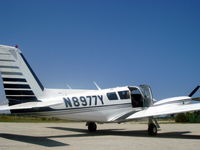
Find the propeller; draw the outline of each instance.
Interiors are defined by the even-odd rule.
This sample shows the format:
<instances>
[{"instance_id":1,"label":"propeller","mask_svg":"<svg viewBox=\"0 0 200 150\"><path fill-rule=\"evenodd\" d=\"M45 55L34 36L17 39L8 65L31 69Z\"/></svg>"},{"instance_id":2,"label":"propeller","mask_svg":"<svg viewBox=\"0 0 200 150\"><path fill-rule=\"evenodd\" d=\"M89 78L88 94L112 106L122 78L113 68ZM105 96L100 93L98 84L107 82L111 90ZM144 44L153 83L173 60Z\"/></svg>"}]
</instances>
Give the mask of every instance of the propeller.
<instances>
[{"instance_id":1,"label":"propeller","mask_svg":"<svg viewBox=\"0 0 200 150\"><path fill-rule=\"evenodd\" d=\"M200 85L199 85L187 96L191 97L195 94L200 87Z\"/></svg>"},{"instance_id":2,"label":"propeller","mask_svg":"<svg viewBox=\"0 0 200 150\"><path fill-rule=\"evenodd\" d=\"M187 96L191 97L197 92L200 87L200 85L199 85ZM197 98L192 98L193 101L200 101L200 97L195 97Z\"/></svg>"}]
</instances>

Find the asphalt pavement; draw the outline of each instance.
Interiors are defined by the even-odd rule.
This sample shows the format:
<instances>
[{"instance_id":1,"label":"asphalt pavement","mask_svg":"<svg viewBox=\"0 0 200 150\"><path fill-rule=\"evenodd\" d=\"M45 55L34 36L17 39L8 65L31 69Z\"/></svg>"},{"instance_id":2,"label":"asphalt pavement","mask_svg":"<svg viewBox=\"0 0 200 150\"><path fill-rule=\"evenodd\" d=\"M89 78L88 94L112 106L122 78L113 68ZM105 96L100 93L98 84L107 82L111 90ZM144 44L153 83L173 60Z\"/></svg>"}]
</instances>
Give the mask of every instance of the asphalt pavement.
<instances>
[{"instance_id":1,"label":"asphalt pavement","mask_svg":"<svg viewBox=\"0 0 200 150\"><path fill-rule=\"evenodd\" d=\"M145 124L134 123L114 124L115 123L107 124L98 124L98 131L94 133L88 133L87 128L84 123L0 123L0 150L21 150L25 149L31 150L44 149L51 149L58 150L56 149L75 150L123 150L121 149L127 150L131 149L140 150L156 150L154 149L171 150L175 149L178 150L196 150L200 148L200 124L160 124L162 131L159 131L158 135L154 137L148 136L147 131L147 125Z\"/></svg>"}]
</instances>

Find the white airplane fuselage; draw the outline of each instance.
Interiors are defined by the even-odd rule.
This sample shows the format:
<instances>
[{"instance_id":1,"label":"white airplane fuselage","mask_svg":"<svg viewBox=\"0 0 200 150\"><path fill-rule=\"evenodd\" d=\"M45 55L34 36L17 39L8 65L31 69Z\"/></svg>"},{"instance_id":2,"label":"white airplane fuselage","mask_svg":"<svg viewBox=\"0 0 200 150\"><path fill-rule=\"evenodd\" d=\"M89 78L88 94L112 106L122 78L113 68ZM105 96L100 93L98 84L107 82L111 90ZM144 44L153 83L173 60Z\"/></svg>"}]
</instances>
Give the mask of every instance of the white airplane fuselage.
<instances>
[{"instance_id":1,"label":"white airplane fuselage","mask_svg":"<svg viewBox=\"0 0 200 150\"><path fill-rule=\"evenodd\" d=\"M130 112L139 111L146 108L144 107L134 107L133 101L131 99L131 92L128 86L123 87L119 87L107 89L97 90L84 90L78 91L69 89L63 90L50 90L48 89L44 90L45 97L49 97L46 95L50 95L49 98L41 99L42 101L47 102L51 102L55 101L59 104L49 107L32 109L33 110L27 110L25 114L40 116L47 116L76 121L83 121L106 122L111 122L117 118L121 116ZM125 96L127 97L120 97L119 92L127 92ZM18 113L23 114L23 110L16 110L11 113ZM51 97L51 93L58 96ZM140 88L135 86L135 90ZM110 97L107 96L111 93Z\"/></svg>"}]
</instances>

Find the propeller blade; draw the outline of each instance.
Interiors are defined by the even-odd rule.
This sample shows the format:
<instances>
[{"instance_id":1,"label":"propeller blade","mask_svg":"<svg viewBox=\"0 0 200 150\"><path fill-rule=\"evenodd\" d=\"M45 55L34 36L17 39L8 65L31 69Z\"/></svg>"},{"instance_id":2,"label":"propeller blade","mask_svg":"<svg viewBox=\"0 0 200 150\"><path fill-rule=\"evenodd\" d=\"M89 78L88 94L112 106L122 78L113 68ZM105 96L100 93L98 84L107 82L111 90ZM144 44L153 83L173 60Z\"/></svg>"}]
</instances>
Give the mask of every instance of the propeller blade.
<instances>
[{"instance_id":1,"label":"propeller blade","mask_svg":"<svg viewBox=\"0 0 200 150\"><path fill-rule=\"evenodd\" d=\"M195 94L200 87L200 85L199 85L187 96L191 97Z\"/></svg>"}]
</instances>

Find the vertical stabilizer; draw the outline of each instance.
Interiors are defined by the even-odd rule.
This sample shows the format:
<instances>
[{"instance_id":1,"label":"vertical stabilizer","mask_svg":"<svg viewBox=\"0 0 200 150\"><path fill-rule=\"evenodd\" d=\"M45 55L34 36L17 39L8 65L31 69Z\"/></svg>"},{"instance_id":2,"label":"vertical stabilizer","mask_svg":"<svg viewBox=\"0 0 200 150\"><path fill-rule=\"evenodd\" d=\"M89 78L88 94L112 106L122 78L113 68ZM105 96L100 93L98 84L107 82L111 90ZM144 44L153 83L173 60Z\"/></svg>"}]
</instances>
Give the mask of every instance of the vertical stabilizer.
<instances>
[{"instance_id":1,"label":"vertical stabilizer","mask_svg":"<svg viewBox=\"0 0 200 150\"><path fill-rule=\"evenodd\" d=\"M25 58L22 53L18 48L8 46L0 45L0 74L2 78L3 81L3 85L6 97L9 101L9 105L13 105L27 102L38 101L38 99L42 96L44 88L43 86L33 71Z\"/></svg>"}]
</instances>

